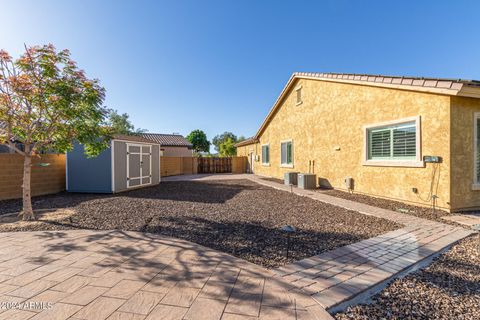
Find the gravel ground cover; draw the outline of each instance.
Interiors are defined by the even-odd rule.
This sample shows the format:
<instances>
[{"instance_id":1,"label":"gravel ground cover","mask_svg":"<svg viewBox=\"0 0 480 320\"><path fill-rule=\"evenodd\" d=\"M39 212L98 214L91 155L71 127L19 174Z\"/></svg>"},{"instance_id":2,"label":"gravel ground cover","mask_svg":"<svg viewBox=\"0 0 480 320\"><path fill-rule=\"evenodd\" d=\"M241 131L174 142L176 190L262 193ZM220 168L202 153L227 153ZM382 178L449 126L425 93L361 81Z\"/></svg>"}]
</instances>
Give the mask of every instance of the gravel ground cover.
<instances>
[{"instance_id":1,"label":"gravel ground cover","mask_svg":"<svg viewBox=\"0 0 480 320\"><path fill-rule=\"evenodd\" d=\"M394 211L403 210L400 212L407 214L413 215L419 217L436 221L449 224L460 225L453 222L443 220L441 217L448 215L450 213L440 210L435 210L435 211L431 208L422 207L413 205L411 205L396 201L378 198L361 194L344 192L344 191L329 189L319 189L319 192L336 197L354 201L362 203L381 208L388 209Z\"/></svg>"},{"instance_id":2,"label":"gravel ground cover","mask_svg":"<svg viewBox=\"0 0 480 320\"><path fill-rule=\"evenodd\" d=\"M399 208L402 213L408 214L427 219L433 220L438 222L460 226L463 226L452 221L447 221L440 218L444 216L449 215L449 213L442 210L434 210L430 207L422 207L403 203L398 201L383 199L361 194L347 192L335 189L316 189L320 192L329 195L344 199L358 202L377 207L399 212ZM275 178L261 177L261 179L275 182L283 184L284 180Z\"/></svg>"},{"instance_id":3,"label":"gravel ground cover","mask_svg":"<svg viewBox=\"0 0 480 320\"><path fill-rule=\"evenodd\" d=\"M395 280L385 289L374 297L372 303L367 305L359 305L348 308L345 312L336 314L335 318L339 320L356 319L362 320L375 319L480 319L480 235L477 234L461 241L426 268L413 273L402 279Z\"/></svg>"},{"instance_id":4,"label":"gravel ground cover","mask_svg":"<svg viewBox=\"0 0 480 320\"><path fill-rule=\"evenodd\" d=\"M275 182L277 183L284 184L284 180L282 179L267 177L261 177L260 175L260 179L267 181Z\"/></svg>"},{"instance_id":5,"label":"gravel ground cover","mask_svg":"<svg viewBox=\"0 0 480 320\"><path fill-rule=\"evenodd\" d=\"M119 229L158 233L188 240L219 250L267 267L275 267L381 234L402 227L394 222L365 215L286 192L263 186L248 180L196 181L162 182L160 185L112 195L62 194L34 198L35 209L62 208L72 209L75 213L67 219L51 221L28 225L19 225L16 229L0 225L0 231L25 230L49 230L78 228L99 229ZM279 229L286 224L294 225L298 230L292 238L289 258L285 258L287 245L286 236ZM2 201L0 205L0 214L20 210L21 201Z\"/></svg>"}]
</instances>

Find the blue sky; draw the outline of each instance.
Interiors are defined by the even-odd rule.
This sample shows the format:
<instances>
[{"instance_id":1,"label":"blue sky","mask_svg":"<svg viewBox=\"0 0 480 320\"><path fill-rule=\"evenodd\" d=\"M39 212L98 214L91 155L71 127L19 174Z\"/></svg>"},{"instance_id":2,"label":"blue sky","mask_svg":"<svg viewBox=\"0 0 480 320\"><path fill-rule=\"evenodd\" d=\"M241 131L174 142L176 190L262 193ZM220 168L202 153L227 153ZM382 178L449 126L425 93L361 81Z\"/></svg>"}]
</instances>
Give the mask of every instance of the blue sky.
<instances>
[{"instance_id":1,"label":"blue sky","mask_svg":"<svg viewBox=\"0 0 480 320\"><path fill-rule=\"evenodd\" d=\"M106 106L128 113L135 125L153 132L188 134L193 129L203 129L210 138L227 130L239 135L251 136L255 133L291 74L296 71L362 73L480 79L480 36L478 29L480 1L265 1L212 1L208 0L198 1L29 1L0 1L0 47L17 56L22 51L23 43L32 44L52 43L60 49L69 48L74 58L90 77L99 78L107 91Z\"/></svg>"}]
</instances>

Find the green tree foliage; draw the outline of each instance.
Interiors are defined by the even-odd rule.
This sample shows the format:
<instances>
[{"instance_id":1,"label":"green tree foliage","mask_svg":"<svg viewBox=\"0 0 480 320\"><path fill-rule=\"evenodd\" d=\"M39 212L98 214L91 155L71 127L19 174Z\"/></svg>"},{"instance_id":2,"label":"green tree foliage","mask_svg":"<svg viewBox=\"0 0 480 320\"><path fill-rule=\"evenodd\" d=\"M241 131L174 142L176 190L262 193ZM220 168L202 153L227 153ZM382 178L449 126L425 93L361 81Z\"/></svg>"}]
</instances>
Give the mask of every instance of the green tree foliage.
<instances>
[{"instance_id":1,"label":"green tree foliage","mask_svg":"<svg viewBox=\"0 0 480 320\"><path fill-rule=\"evenodd\" d=\"M117 110L110 109L108 113L108 125L111 129L112 133L118 134L135 135L143 133L148 130L138 128L136 129L129 119L129 115L127 113L119 114Z\"/></svg>"},{"instance_id":2,"label":"green tree foliage","mask_svg":"<svg viewBox=\"0 0 480 320\"><path fill-rule=\"evenodd\" d=\"M198 130L194 130L185 138L193 145L193 149L195 153L202 152L210 152L210 144L211 144L208 140L206 135L202 130L196 129Z\"/></svg>"},{"instance_id":3,"label":"green tree foliage","mask_svg":"<svg viewBox=\"0 0 480 320\"><path fill-rule=\"evenodd\" d=\"M59 152L65 152L73 148L73 141L77 141L85 146L86 155L93 156L97 155L108 146L109 132L105 120L108 110L102 106L106 92L96 79L91 80L86 77L84 71L78 68L76 64L71 58L68 50L57 51L52 44L41 46L25 47L25 52L15 61L5 50L0 50L0 121L5 125L6 129L0 131L0 143L6 144L14 151L24 156L23 195L23 220L30 220L35 218L31 202L31 175L32 157L38 155L41 150L53 150ZM24 143L24 150L15 147L14 141Z\"/></svg>"},{"instance_id":4,"label":"green tree foliage","mask_svg":"<svg viewBox=\"0 0 480 320\"><path fill-rule=\"evenodd\" d=\"M212 139L212 143L215 147L215 150L220 153L220 145L224 143L227 139L231 139L232 141L237 142L237 136L231 132L224 132L223 134L217 135Z\"/></svg>"},{"instance_id":5,"label":"green tree foliage","mask_svg":"<svg viewBox=\"0 0 480 320\"><path fill-rule=\"evenodd\" d=\"M219 151L219 155L222 157L236 156L236 147L234 146L236 142L231 138L230 137L220 144Z\"/></svg>"}]
</instances>

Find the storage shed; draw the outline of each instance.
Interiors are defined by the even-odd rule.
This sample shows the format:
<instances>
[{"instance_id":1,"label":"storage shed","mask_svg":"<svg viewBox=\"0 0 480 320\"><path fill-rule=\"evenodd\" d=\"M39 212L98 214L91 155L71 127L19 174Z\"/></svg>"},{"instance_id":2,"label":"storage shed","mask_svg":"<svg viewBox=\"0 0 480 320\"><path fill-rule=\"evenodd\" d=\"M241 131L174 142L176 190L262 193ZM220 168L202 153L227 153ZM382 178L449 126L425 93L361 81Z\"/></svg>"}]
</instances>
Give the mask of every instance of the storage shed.
<instances>
[{"instance_id":1,"label":"storage shed","mask_svg":"<svg viewBox=\"0 0 480 320\"><path fill-rule=\"evenodd\" d=\"M114 193L147 186L159 184L160 180L160 149L159 144L141 136L115 135L110 143L110 147L102 152L97 157L89 158L84 154L84 147L80 144L75 144L73 150L67 153L66 168L66 189L70 192L105 193Z\"/></svg>"}]
</instances>

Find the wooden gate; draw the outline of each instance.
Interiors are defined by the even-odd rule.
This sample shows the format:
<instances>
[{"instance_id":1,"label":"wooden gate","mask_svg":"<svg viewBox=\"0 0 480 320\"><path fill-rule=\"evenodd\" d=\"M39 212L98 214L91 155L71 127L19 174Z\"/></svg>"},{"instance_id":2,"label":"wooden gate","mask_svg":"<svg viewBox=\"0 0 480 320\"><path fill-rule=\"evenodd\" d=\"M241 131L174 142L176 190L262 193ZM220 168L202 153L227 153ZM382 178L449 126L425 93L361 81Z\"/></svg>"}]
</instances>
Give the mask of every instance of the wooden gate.
<instances>
[{"instance_id":1,"label":"wooden gate","mask_svg":"<svg viewBox=\"0 0 480 320\"><path fill-rule=\"evenodd\" d=\"M213 157L207 158L199 157L198 160L198 173L232 173L232 157Z\"/></svg>"}]
</instances>

